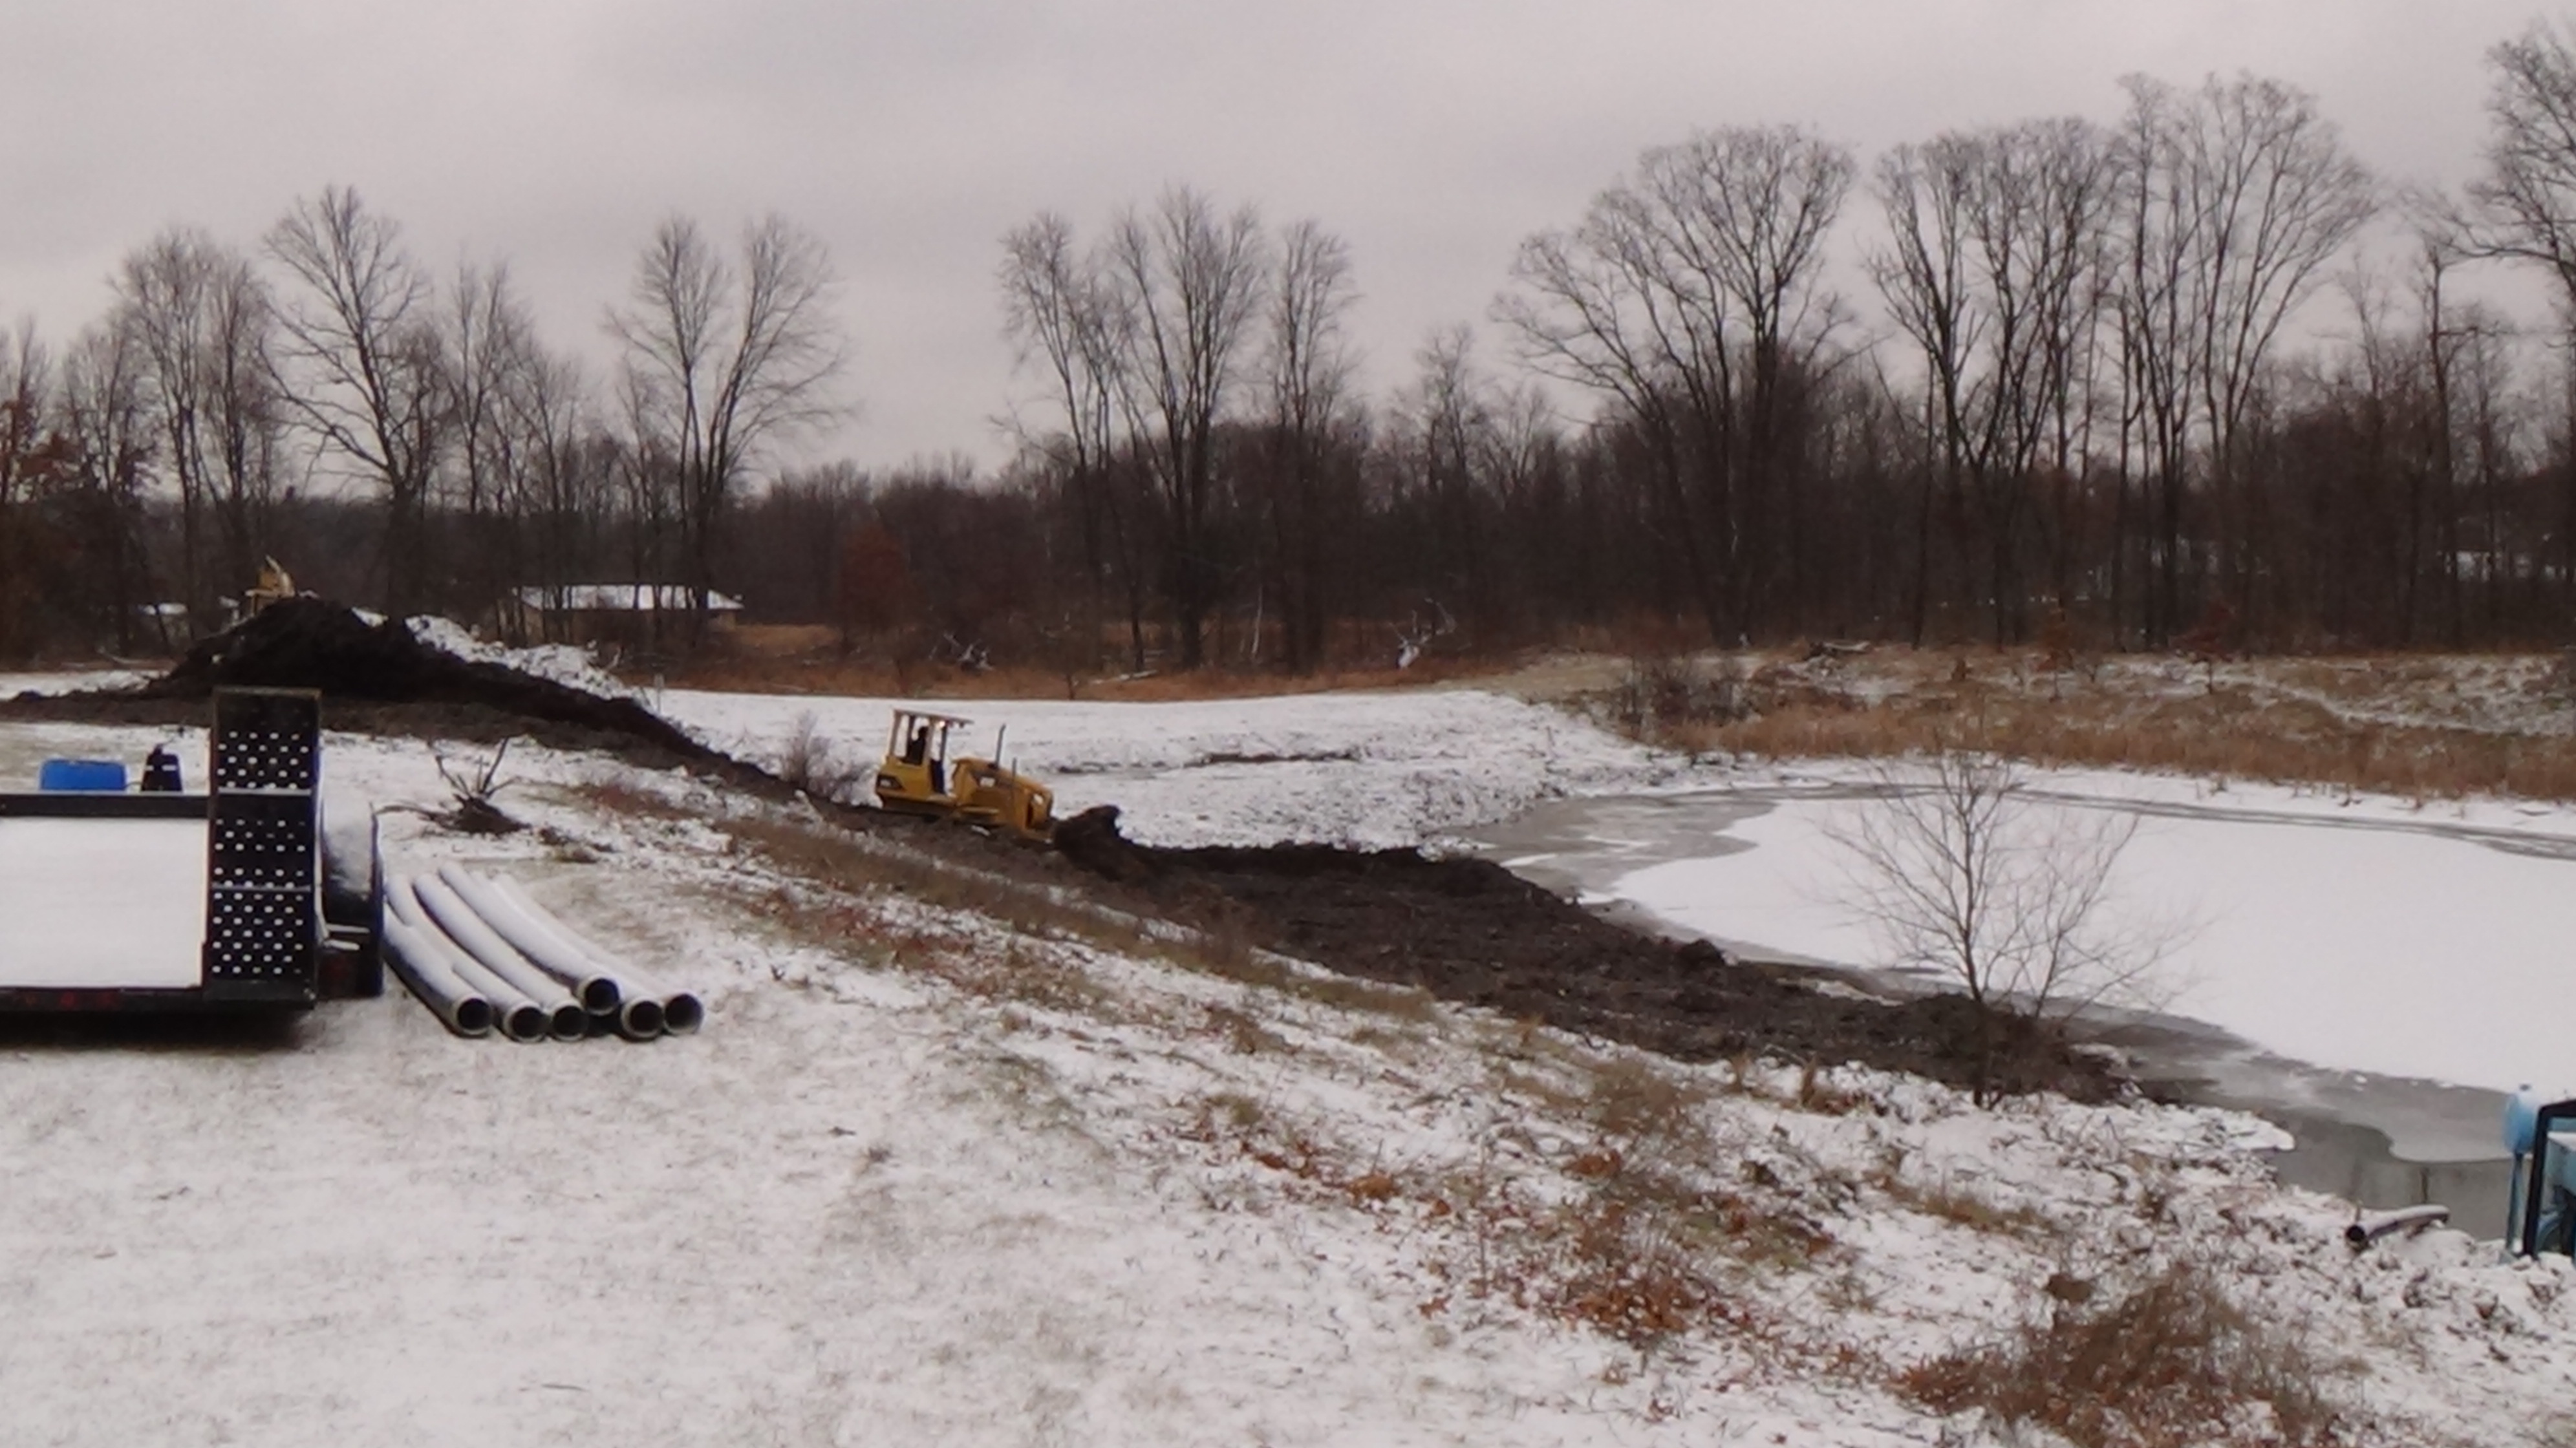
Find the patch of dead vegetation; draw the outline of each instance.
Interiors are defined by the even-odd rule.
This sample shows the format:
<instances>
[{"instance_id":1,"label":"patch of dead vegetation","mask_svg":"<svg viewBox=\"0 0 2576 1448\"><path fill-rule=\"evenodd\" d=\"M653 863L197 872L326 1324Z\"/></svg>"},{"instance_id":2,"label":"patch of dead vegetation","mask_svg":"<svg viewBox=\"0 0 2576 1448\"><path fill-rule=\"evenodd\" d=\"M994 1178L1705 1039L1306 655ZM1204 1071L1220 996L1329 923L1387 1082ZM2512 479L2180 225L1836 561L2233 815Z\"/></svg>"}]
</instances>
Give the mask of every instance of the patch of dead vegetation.
<instances>
[{"instance_id":1,"label":"patch of dead vegetation","mask_svg":"<svg viewBox=\"0 0 2576 1448\"><path fill-rule=\"evenodd\" d=\"M1868 666L1748 656L1646 661L1634 667L1629 682L1589 699L1595 717L1644 742L1693 753L1738 753L1770 757L1896 757L1950 748L1992 753L2049 766L2127 768L2372 792L2419 799L2501 794L2540 799L2576 800L2576 737L2557 729L2518 729L2461 721L2459 678L2440 659L2264 660L2222 676L2210 667L2173 677L2138 669L2052 668L2041 654L1887 651ZM2500 664L2499 677L2521 677Z\"/></svg>"},{"instance_id":2,"label":"patch of dead vegetation","mask_svg":"<svg viewBox=\"0 0 2576 1448\"><path fill-rule=\"evenodd\" d=\"M2290 1330L2248 1316L2203 1268L2176 1264L2097 1307L2053 1295L2049 1314L1998 1340L1921 1362L1900 1375L1900 1387L1925 1406L1946 1414L1981 1408L2011 1423L2042 1425L2080 1448L2174 1448L2205 1443L2261 1443L2318 1448L2348 1442L2346 1416L2325 1393L2326 1369Z\"/></svg>"}]
</instances>

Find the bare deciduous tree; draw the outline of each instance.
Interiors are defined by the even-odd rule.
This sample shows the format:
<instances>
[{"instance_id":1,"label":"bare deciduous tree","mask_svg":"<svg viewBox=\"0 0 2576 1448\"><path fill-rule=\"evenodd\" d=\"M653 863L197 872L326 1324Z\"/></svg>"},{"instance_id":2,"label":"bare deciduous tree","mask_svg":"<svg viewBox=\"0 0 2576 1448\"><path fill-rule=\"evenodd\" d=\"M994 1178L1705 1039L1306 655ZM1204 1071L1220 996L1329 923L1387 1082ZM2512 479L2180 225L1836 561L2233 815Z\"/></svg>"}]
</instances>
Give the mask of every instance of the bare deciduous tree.
<instances>
[{"instance_id":1,"label":"bare deciduous tree","mask_svg":"<svg viewBox=\"0 0 2576 1448\"><path fill-rule=\"evenodd\" d=\"M246 587L267 546L268 517L279 488L281 409L276 387L275 306L249 259L196 228L173 228L126 257L117 274L115 324L134 337L161 433L160 461L179 501L181 597L202 610L218 589ZM219 541L210 558L203 534L209 512Z\"/></svg>"},{"instance_id":2,"label":"bare deciduous tree","mask_svg":"<svg viewBox=\"0 0 2576 1448\"><path fill-rule=\"evenodd\" d=\"M1513 266L1517 289L1497 302L1497 316L1519 336L1525 360L1539 372L1594 391L1639 425L1651 450L1673 540L1714 638L1730 643L1751 629L1760 559L1751 542L1766 533L1774 509L1786 513L1787 592L1797 594L1803 497L1787 480L1795 464L1790 390L1834 326L1838 306L1820 284L1824 241L1852 184L1855 163L1848 149L1794 127L1735 127L1644 153L1634 175L1603 192L1574 231L1542 233L1524 243Z\"/></svg>"},{"instance_id":3,"label":"bare deciduous tree","mask_svg":"<svg viewBox=\"0 0 2576 1448\"><path fill-rule=\"evenodd\" d=\"M607 327L623 346L628 409L641 453L667 467L676 488L678 539L694 613L702 623L713 583L718 537L727 506L761 452L787 437L826 424L845 411L830 389L842 370L845 344L831 307L838 287L821 241L773 214L745 228L738 259L728 260L686 216L666 219L639 256L627 305L610 311Z\"/></svg>"},{"instance_id":4,"label":"bare deciduous tree","mask_svg":"<svg viewBox=\"0 0 2576 1448\"><path fill-rule=\"evenodd\" d=\"M2291 314L2323 279L2323 269L2378 208L2375 182L2306 93L2276 80L2244 75L2211 79L2190 93L2142 76L2125 80L2132 106L2121 132L2125 167L2123 336L2145 420L2160 506L2157 560L2146 634L2159 642L2180 624L2181 513L2188 451L2196 427L2205 440L2212 507L2212 566L2224 587L2241 594L2253 576L2246 545L2250 516L2240 479L2248 420L2265 380L2266 363Z\"/></svg>"},{"instance_id":5,"label":"bare deciduous tree","mask_svg":"<svg viewBox=\"0 0 2576 1448\"><path fill-rule=\"evenodd\" d=\"M318 199L299 200L267 236L268 252L298 284L295 298L280 310L279 392L293 415L323 443L382 491L388 510L383 545L386 608L399 617L427 602L434 578L426 519L440 459L449 441L453 393L443 340L429 310L430 286L402 244L397 223L368 209L352 188L328 187Z\"/></svg>"},{"instance_id":6,"label":"bare deciduous tree","mask_svg":"<svg viewBox=\"0 0 2576 1448\"><path fill-rule=\"evenodd\" d=\"M154 439L144 377L147 365L133 334L112 323L85 331L70 348L61 368L61 425L71 444L59 509L85 565L68 576L77 596L56 600L57 606L104 623L121 651L134 647L150 574L145 556L144 511ZM165 647L170 642L156 631L152 643Z\"/></svg>"},{"instance_id":7,"label":"bare deciduous tree","mask_svg":"<svg viewBox=\"0 0 2576 1448\"><path fill-rule=\"evenodd\" d=\"M1289 666L1309 669L1320 661L1325 637L1327 556L1330 550L1326 479L1328 441L1345 418L1353 360L1346 333L1346 317L1357 298L1347 243L1311 219L1288 226L1281 239L1277 281L1270 300L1266 362L1268 403L1277 466L1266 498Z\"/></svg>"},{"instance_id":8,"label":"bare deciduous tree","mask_svg":"<svg viewBox=\"0 0 2576 1448\"><path fill-rule=\"evenodd\" d=\"M1880 162L1876 187L1889 224L1892 245L1872 259L1871 271L1900 328L1913 343L1925 368L1927 425L1938 443L1938 477L1954 516L1973 508L1986 543L1986 587L1997 644L2024 635L2029 589L2022 575L2027 513L2036 496L2035 473L2046 462L2061 484L2069 473L2084 361L2095 330L2112 170L2109 140L2088 123L2071 119L1944 135L1923 146L1901 146ZM1928 475L1917 519L1912 631L1922 638L1932 539L1932 478ZM2068 512L2061 494L2049 520L2062 530Z\"/></svg>"},{"instance_id":9,"label":"bare deciduous tree","mask_svg":"<svg viewBox=\"0 0 2576 1448\"><path fill-rule=\"evenodd\" d=\"M1124 351L1119 303L1097 260L1078 251L1070 222L1056 213L1044 213L1004 236L1004 259L997 274L1004 296L1006 330L1021 350L1021 362L1044 368L1060 432L1046 432L1035 444L1054 454L1075 499L1088 582L1085 652L1098 648L1112 563L1123 585L1132 668L1144 668L1144 585L1133 525L1113 471L1119 442L1119 369Z\"/></svg>"},{"instance_id":10,"label":"bare deciduous tree","mask_svg":"<svg viewBox=\"0 0 2576 1448\"><path fill-rule=\"evenodd\" d=\"M2474 246L2483 253L2529 262L2546 268L2571 304L2576 306L2576 55L2563 31L2547 22L2535 22L2521 37L2498 44L2487 53L2492 79L2488 100L2489 129L2484 172L2467 190L2475 213Z\"/></svg>"},{"instance_id":11,"label":"bare deciduous tree","mask_svg":"<svg viewBox=\"0 0 2576 1448\"><path fill-rule=\"evenodd\" d=\"M1248 206L1221 218L1209 197L1188 188L1174 188L1150 210L1125 215L1109 239L1106 265L1128 323L1122 330L1122 405L1162 506L1165 587L1179 638L1182 668L1198 668L1204 661L1204 631L1224 579L1210 527L1219 469L1215 435L1240 373L1267 286L1269 257L1258 215Z\"/></svg>"}]
</instances>

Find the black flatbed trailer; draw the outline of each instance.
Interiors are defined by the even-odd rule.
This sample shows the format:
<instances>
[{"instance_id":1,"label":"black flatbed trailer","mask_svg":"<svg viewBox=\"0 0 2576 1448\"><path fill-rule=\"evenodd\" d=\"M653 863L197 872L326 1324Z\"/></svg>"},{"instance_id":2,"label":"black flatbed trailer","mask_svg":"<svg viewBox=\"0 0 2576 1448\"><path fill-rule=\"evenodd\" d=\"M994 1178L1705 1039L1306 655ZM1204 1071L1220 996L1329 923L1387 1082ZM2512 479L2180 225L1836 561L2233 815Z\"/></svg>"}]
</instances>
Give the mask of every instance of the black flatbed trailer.
<instances>
[{"instance_id":1,"label":"black flatbed trailer","mask_svg":"<svg viewBox=\"0 0 2576 1448\"><path fill-rule=\"evenodd\" d=\"M303 690L224 689L213 696L208 789L200 792L0 792L0 867L45 877L15 884L41 895L0 921L0 1013L160 1012L297 1012L327 997L380 995L382 898L373 823L360 858L333 858L322 820L320 696ZM129 845L138 869L95 868L101 856L121 867Z\"/></svg>"}]
</instances>

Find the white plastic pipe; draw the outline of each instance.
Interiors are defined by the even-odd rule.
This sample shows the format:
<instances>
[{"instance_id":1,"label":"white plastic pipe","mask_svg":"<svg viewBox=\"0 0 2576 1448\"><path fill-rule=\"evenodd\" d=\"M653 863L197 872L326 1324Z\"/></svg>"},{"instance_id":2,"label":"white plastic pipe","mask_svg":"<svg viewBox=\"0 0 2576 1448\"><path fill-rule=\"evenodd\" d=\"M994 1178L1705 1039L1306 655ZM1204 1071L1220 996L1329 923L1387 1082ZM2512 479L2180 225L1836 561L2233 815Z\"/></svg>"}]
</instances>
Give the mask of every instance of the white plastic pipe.
<instances>
[{"instance_id":1,"label":"white plastic pipe","mask_svg":"<svg viewBox=\"0 0 2576 1448\"><path fill-rule=\"evenodd\" d=\"M501 878L495 887L532 919L593 960L619 981L621 989L628 995L657 999L663 1010L663 1029L672 1034L693 1034L704 1024L705 1008L702 999L691 991L670 987L580 934L536 902L513 880Z\"/></svg>"},{"instance_id":2,"label":"white plastic pipe","mask_svg":"<svg viewBox=\"0 0 2576 1448\"><path fill-rule=\"evenodd\" d=\"M576 1040L588 1035L588 1013L562 984L535 966L487 926L457 894L438 879L415 877L411 883L422 907L464 952L518 990L548 1014L550 1034L558 1040Z\"/></svg>"},{"instance_id":3,"label":"white plastic pipe","mask_svg":"<svg viewBox=\"0 0 2576 1448\"><path fill-rule=\"evenodd\" d=\"M596 997L586 991L585 1000L595 1014L611 1016L620 1033L633 1040L650 1040L664 1031L664 1011L660 999L648 992L627 990L595 959L584 952L557 927L485 879L450 865L439 875L492 930L547 973L568 983L579 979L596 985ZM611 1002L607 1011L591 1003L595 997Z\"/></svg>"},{"instance_id":4,"label":"white plastic pipe","mask_svg":"<svg viewBox=\"0 0 2576 1448\"><path fill-rule=\"evenodd\" d=\"M437 879L455 892L482 922L533 964L570 990L591 1015L608 1015L617 1011L621 995L619 984L594 961L549 932L526 928L528 922L515 903L495 889L491 882L453 863L440 867Z\"/></svg>"},{"instance_id":5,"label":"white plastic pipe","mask_svg":"<svg viewBox=\"0 0 2576 1448\"><path fill-rule=\"evenodd\" d=\"M387 924L401 923L424 948L437 950L459 982L490 1002L503 1036L522 1043L544 1040L551 1024L549 1014L512 986L456 946L426 914L416 898L413 879L400 876L387 887L386 900L392 915Z\"/></svg>"},{"instance_id":6,"label":"white plastic pipe","mask_svg":"<svg viewBox=\"0 0 2576 1448\"><path fill-rule=\"evenodd\" d=\"M396 917L384 921L384 944L390 947L386 958L406 987L456 1034L470 1038L486 1035L493 1028L495 1013L492 1003L466 986L440 952Z\"/></svg>"}]
</instances>

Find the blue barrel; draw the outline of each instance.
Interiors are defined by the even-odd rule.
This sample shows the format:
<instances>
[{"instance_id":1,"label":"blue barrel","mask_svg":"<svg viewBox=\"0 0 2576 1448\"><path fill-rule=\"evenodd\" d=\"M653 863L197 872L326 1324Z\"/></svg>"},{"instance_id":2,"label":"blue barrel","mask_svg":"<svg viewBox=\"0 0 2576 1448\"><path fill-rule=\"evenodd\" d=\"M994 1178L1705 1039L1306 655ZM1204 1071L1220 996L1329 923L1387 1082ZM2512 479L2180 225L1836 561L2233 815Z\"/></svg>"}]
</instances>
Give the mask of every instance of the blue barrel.
<instances>
[{"instance_id":1,"label":"blue barrel","mask_svg":"<svg viewBox=\"0 0 2576 1448\"><path fill-rule=\"evenodd\" d=\"M45 760L40 768L39 789L44 792L122 792L128 787L125 765L118 761L59 759Z\"/></svg>"},{"instance_id":2,"label":"blue barrel","mask_svg":"<svg viewBox=\"0 0 2576 1448\"><path fill-rule=\"evenodd\" d=\"M2518 1155L2533 1153L2537 1148L2537 1118L2540 1109L2545 1103L2540 1094L2526 1082L2507 1098L2503 1126L2504 1145L2509 1152Z\"/></svg>"}]
</instances>

